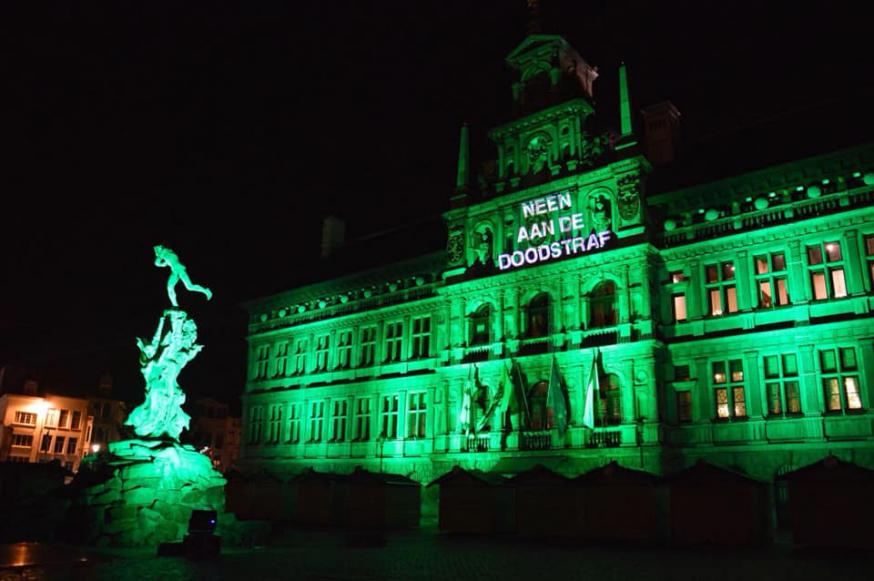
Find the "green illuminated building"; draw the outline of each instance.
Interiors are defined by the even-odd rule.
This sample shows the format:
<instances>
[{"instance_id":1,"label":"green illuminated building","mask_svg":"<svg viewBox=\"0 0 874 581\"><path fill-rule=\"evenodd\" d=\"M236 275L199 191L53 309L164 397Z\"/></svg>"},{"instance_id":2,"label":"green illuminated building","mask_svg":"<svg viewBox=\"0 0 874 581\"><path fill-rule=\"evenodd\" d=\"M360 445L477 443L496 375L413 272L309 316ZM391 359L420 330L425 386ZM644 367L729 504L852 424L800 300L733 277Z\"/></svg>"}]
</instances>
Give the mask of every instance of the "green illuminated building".
<instances>
[{"instance_id":1,"label":"green illuminated building","mask_svg":"<svg viewBox=\"0 0 874 581\"><path fill-rule=\"evenodd\" d=\"M659 174L671 165L680 115L669 102L648 108L644 116L645 140L634 133L625 67L619 69L619 132L597 132L591 87L598 75L560 36L532 34L506 58L517 74L512 89L516 118L488 133L497 155L475 176L469 161L467 127L462 129L457 180L445 218L446 250L296 289L249 303L249 363L243 410L242 465L286 475L314 465L318 470L349 472L357 465L429 480L456 465L513 473L542 462L570 475L611 461L664 473L703 458L766 478L832 454L874 468L874 318L874 146L858 147L680 188L660 185Z\"/></svg>"}]
</instances>

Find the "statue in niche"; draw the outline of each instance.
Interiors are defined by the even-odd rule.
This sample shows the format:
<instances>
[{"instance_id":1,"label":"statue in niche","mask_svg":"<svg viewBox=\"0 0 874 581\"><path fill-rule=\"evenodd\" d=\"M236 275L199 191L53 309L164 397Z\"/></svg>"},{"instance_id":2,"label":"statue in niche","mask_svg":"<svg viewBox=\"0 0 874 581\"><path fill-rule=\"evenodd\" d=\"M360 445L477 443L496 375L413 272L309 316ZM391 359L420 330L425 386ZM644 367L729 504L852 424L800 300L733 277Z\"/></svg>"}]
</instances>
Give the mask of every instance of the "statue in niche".
<instances>
[{"instance_id":1,"label":"statue in niche","mask_svg":"<svg viewBox=\"0 0 874 581\"><path fill-rule=\"evenodd\" d=\"M617 196L619 213L622 219L628 221L634 219L638 213L640 204L639 195L639 178L635 175L628 175L618 181L619 190Z\"/></svg>"},{"instance_id":2,"label":"statue in niche","mask_svg":"<svg viewBox=\"0 0 874 581\"><path fill-rule=\"evenodd\" d=\"M534 174L539 173L545 169L549 161L549 139L544 135L536 135L528 141L527 152L529 160L529 173Z\"/></svg>"},{"instance_id":3,"label":"statue in niche","mask_svg":"<svg viewBox=\"0 0 874 581\"><path fill-rule=\"evenodd\" d=\"M493 258L494 237L491 228L487 227L482 227L476 231L474 235L475 241L473 246L478 261L486 266Z\"/></svg>"},{"instance_id":4,"label":"statue in niche","mask_svg":"<svg viewBox=\"0 0 874 581\"><path fill-rule=\"evenodd\" d=\"M609 197L603 194L595 194L589 198L589 203L593 228L597 231L601 231L610 229L612 224L612 212L611 203Z\"/></svg>"},{"instance_id":5,"label":"statue in niche","mask_svg":"<svg viewBox=\"0 0 874 581\"><path fill-rule=\"evenodd\" d=\"M172 307L178 307L177 299L175 289L177 283L181 281L186 289L190 291L203 293L209 301L212 296L211 290L205 287L192 283L188 275L185 267L181 262L176 254L170 249L161 245L154 246L155 257L155 265L159 267L169 267L171 271L167 284L167 291Z\"/></svg>"}]
</instances>

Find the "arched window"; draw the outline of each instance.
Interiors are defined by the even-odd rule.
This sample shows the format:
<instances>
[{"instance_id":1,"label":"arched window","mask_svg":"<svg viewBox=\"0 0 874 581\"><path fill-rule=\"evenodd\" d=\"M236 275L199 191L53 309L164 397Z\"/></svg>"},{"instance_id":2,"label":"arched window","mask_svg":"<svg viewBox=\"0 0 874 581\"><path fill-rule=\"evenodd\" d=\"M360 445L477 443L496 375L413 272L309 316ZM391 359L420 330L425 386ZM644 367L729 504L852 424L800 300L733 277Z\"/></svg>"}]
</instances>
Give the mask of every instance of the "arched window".
<instances>
[{"instance_id":1,"label":"arched window","mask_svg":"<svg viewBox=\"0 0 874 581\"><path fill-rule=\"evenodd\" d=\"M548 381L539 381L533 385L528 396L530 409L530 422L527 429L534 430L544 430L549 428L549 421L547 405L548 387Z\"/></svg>"},{"instance_id":2,"label":"arched window","mask_svg":"<svg viewBox=\"0 0 874 581\"><path fill-rule=\"evenodd\" d=\"M526 312L526 321L525 334L527 338L545 337L549 332L549 296L545 293L541 293L533 298L528 304Z\"/></svg>"},{"instance_id":3,"label":"arched window","mask_svg":"<svg viewBox=\"0 0 874 581\"><path fill-rule=\"evenodd\" d=\"M470 316L470 345L481 345L491 343L490 323L491 315L491 306L488 304L483 304Z\"/></svg>"},{"instance_id":4,"label":"arched window","mask_svg":"<svg viewBox=\"0 0 874 581\"><path fill-rule=\"evenodd\" d=\"M619 378L614 374L606 374L599 377L599 423L604 426L617 425L621 424L621 403Z\"/></svg>"},{"instance_id":5,"label":"arched window","mask_svg":"<svg viewBox=\"0 0 874 581\"><path fill-rule=\"evenodd\" d=\"M616 286L614 282L606 280L598 284L593 290L590 295L590 311L589 324L590 328L595 328L612 326L617 324L617 315L615 306L616 290Z\"/></svg>"}]
</instances>

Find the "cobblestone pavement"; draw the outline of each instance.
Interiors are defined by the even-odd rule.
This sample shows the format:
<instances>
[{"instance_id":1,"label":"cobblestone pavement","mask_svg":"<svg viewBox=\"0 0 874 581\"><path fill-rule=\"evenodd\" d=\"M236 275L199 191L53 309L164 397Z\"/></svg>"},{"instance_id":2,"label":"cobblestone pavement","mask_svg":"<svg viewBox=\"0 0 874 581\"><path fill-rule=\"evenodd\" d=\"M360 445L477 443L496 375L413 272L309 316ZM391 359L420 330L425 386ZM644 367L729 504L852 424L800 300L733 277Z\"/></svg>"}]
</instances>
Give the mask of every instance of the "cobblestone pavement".
<instances>
[{"instance_id":1,"label":"cobblestone pavement","mask_svg":"<svg viewBox=\"0 0 874 581\"><path fill-rule=\"evenodd\" d=\"M152 551L120 550L91 552L87 562L78 561L57 565L0 569L0 579L83 579L160 580L242 579L249 581L281 579L332 581L401 580L493 580L524 579L543 581L545 577L565 580L629 581L639 579L665 580L745 580L794 581L834 579L839 580L871 579L874 568L874 553L801 552L778 546L765 549L680 549L578 545L571 543L529 543L512 539L447 538L428 530L387 535L383 547L349 546L361 544L341 533L288 533L281 536L269 547L244 550L226 549L219 561L195 562L179 558L157 558Z\"/></svg>"}]
</instances>

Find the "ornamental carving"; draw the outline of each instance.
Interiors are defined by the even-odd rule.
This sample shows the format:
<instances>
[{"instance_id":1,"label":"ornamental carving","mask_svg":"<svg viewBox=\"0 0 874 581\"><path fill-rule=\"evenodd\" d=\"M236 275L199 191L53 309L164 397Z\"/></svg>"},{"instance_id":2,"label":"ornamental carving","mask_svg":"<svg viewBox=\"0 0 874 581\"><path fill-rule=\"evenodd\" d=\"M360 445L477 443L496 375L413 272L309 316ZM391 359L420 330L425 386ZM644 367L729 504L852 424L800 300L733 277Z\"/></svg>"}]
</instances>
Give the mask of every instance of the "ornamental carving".
<instances>
[{"instance_id":1,"label":"ornamental carving","mask_svg":"<svg viewBox=\"0 0 874 581\"><path fill-rule=\"evenodd\" d=\"M456 264L461 262L464 257L465 244L463 230L459 228L450 231L447 243L447 255L450 264Z\"/></svg>"},{"instance_id":2,"label":"ornamental carving","mask_svg":"<svg viewBox=\"0 0 874 581\"><path fill-rule=\"evenodd\" d=\"M639 176L635 174L630 174L619 178L617 184L619 189L617 195L618 209L621 218L626 221L632 220L638 215L640 206L639 185Z\"/></svg>"}]
</instances>

